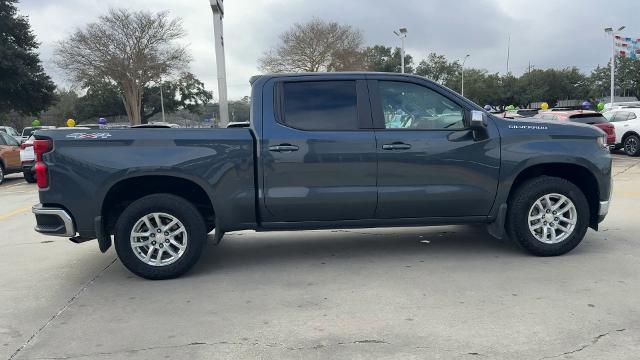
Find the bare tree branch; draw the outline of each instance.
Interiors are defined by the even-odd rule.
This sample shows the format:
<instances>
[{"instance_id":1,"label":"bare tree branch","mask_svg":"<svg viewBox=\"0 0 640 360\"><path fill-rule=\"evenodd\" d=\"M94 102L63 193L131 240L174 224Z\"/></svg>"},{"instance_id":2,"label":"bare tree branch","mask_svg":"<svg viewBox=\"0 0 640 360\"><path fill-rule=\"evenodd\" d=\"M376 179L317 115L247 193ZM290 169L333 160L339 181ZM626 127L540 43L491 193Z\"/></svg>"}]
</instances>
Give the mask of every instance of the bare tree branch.
<instances>
[{"instance_id":1,"label":"bare tree branch","mask_svg":"<svg viewBox=\"0 0 640 360\"><path fill-rule=\"evenodd\" d=\"M84 86L95 81L104 81L118 84L122 93L126 111L132 124L140 124L141 120L140 110L144 87L151 82L155 82L161 77L165 77L184 69L191 59L185 46L178 43L186 34L183 28L181 19L171 19L167 12L152 13L144 11L132 12L125 9L110 9L106 15L100 17L98 21L78 30L67 39L60 42L55 52L56 64L68 74L70 78Z\"/></svg>"}]
</instances>

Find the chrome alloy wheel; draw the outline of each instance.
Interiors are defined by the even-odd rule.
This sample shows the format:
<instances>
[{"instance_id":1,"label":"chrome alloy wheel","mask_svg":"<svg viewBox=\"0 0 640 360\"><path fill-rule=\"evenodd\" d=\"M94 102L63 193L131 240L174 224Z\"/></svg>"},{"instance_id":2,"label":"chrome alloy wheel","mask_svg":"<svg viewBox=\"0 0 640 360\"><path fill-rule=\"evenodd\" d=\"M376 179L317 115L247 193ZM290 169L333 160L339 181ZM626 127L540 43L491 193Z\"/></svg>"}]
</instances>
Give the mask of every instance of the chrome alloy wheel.
<instances>
[{"instance_id":1,"label":"chrome alloy wheel","mask_svg":"<svg viewBox=\"0 0 640 360\"><path fill-rule=\"evenodd\" d=\"M529 211L528 220L529 229L532 235L538 240L547 244L556 244L562 242L572 234L576 226L577 220L577 211L575 206L569 198L563 195L555 193L551 193L540 197L532 206Z\"/></svg>"},{"instance_id":2,"label":"chrome alloy wheel","mask_svg":"<svg viewBox=\"0 0 640 360\"><path fill-rule=\"evenodd\" d=\"M184 253L187 247L188 237L185 226L178 219L171 215L164 213L152 213L144 216L137 221L133 227L130 237L130 242L134 253L140 260L149 265L156 266L165 266L176 262Z\"/></svg>"},{"instance_id":3,"label":"chrome alloy wheel","mask_svg":"<svg viewBox=\"0 0 640 360\"><path fill-rule=\"evenodd\" d=\"M638 142L636 137L632 136L625 140L624 147L626 153L631 155L632 154L636 154L640 145Z\"/></svg>"}]
</instances>

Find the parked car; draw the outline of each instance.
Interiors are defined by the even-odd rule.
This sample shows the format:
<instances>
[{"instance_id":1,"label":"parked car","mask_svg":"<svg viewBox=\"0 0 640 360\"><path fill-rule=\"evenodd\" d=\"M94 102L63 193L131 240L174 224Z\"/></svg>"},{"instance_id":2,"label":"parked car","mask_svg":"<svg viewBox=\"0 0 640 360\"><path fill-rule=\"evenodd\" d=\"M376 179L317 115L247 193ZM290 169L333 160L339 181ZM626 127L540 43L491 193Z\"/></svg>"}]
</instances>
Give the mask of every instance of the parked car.
<instances>
[{"instance_id":1,"label":"parked car","mask_svg":"<svg viewBox=\"0 0 640 360\"><path fill-rule=\"evenodd\" d=\"M33 143L35 139L33 135L20 145L20 156L21 166L24 178L29 183L36 183L36 178L34 169L35 163L35 155L33 147Z\"/></svg>"},{"instance_id":2,"label":"parked car","mask_svg":"<svg viewBox=\"0 0 640 360\"><path fill-rule=\"evenodd\" d=\"M3 132L11 136L18 141L22 140L20 135L14 128L6 126L0 126L0 132Z\"/></svg>"},{"instance_id":3,"label":"parked car","mask_svg":"<svg viewBox=\"0 0 640 360\"><path fill-rule=\"evenodd\" d=\"M21 171L20 154L19 142L13 137L4 132L0 132L0 185L4 182L6 175L19 172Z\"/></svg>"},{"instance_id":4,"label":"parked car","mask_svg":"<svg viewBox=\"0 0 640 360\"><path fill-rule=\"evenodd\" d=\"M271 74L252 78L251 127L243 129L166 129L62 130L37 132L34 144L40 203L33 208L39 233L70 237L75 243L96 239L103 253L114 243L119 259L132 272L148 279L164 279L182 275L197 262L210 232L218 243L226 232L251 228L258 231L358 227L419 226L457 224L486 224L491 235L502 237L505 233L534 256L553 256L567 253L579 244L590 227L596 230L608 211L611 188L611 156L606 147L606 135L600 130L586 124L504 119L496 117L449 89L419 76L385 73Z\"/></svg>"},{"instance_id":5,"label":"parked car","mask_svg":"<svg viewBox=\"0 0 640 360\"><path fill-rule=\"evenodd\" d=\"M533 117L538 119L561 121L568 121L592 125L599 128L605 132L607 136L607 145L610 147L614 147L616 142L616 133L613 124L601 114L595 111L581 110L573 110L569 111L550 111L542 112Z\"/></svg>"},{"instance_id":6,"label":"parked car","mask_svg":"<svg viewBox=\"0 0 640 360\"><path fill-rule=\"evenodd\" d=\"M626 154L630 156L640 156L640 107L625 107L603 113L603 115L613 124L615 131L617 140L614 148L618 149L623 148Z\"/></svg>"},{"instance_id":7,"label":"parked car","mask_svg":"<svg viewBox=\"0 0 640 360\"><path fill-rule=\"evenodd\" d=\"M18 141L22 142L26 141L29 137L33 135L33 133L37 130L51 129L55 129L55 126L41 126L37 127L26 127L22 130L21 139Z\"/></svg>"}]
</instances>

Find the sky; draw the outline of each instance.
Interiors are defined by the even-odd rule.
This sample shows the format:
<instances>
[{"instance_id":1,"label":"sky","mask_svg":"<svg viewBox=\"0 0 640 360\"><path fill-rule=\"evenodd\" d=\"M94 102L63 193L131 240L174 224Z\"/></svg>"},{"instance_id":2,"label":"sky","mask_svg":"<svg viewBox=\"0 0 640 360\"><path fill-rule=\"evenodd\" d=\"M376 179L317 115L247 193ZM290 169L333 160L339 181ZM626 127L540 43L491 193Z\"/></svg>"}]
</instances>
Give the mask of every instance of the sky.
<instances>
[{"instance_id":1,"label":"sky","mask_svg":"<svg viewBox=\"0 0 640 360\"><path fill-rule=\"evenodd\" d=\"M378 0L225 0L224 30L229 99L238 99L250 93L249 78L258 73L258 60L264 52L278 44L279 35L294 24L307 21L314 17L350 25L362 31L366 45L380 44L399 47L399 41L392 31L401 27L408 27L407 50L418 61L430 52L436 52L454 60L471 54L466 66L502 73L506 72L507 44L510 36L510 52L509 71L519 75L531 65L540 68L575 66L587 73L598 65L606 65L611 53L611 39L603 31L604 27L626 25L625 36L640 38L640 0L631 0ZM193 58L190 69L217 98L217 80L214 51L212 16L208 0L19 0L18 7L21 14L28 16L40 45L41 59L48 74L59 84L66 87L72 85L61 70L53 64L53 51L57 42L66 38L76 29L95 21L110 8L126 8L132 10L169 11L170 15L182 18L187 35L184 40Z\"/></svg>"}]
</instances>

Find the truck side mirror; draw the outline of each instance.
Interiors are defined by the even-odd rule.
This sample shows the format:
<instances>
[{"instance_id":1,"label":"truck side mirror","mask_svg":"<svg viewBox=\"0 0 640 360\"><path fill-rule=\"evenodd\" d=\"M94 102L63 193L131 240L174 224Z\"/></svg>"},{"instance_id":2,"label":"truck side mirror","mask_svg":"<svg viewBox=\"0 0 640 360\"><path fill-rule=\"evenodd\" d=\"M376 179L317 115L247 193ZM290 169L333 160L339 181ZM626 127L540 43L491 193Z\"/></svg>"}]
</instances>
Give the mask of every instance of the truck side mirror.
<instances>
[{"instance_id":1,"label":"truck side mirror","mask_svg":"<svg viewBox=\"0 0 640 360\"><path fill-rule=\"evenodd\" d=\"M483 111L473 110L472 109L470 116L470 128L473 130L483 130L486 128L487 124L486 115Z\"/></svg>"}]
</instances>

